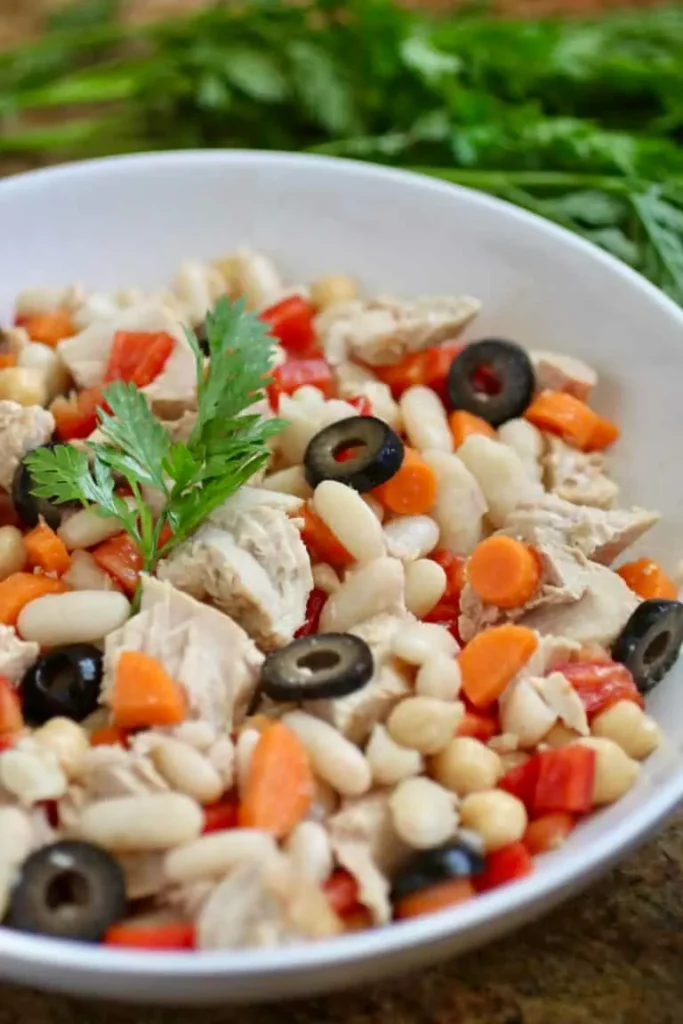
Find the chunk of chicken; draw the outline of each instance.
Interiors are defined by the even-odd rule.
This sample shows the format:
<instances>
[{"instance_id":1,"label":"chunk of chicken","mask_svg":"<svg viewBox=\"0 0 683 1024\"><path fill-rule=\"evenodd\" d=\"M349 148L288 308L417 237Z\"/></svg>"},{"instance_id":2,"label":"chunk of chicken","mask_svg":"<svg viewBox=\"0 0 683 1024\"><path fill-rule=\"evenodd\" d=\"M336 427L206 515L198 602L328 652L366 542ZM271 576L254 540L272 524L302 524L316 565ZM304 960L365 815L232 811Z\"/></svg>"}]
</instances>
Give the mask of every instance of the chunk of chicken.
<instances>
[{"instance_id":1,"label":"chunk of chicken","mask_svg":"<svg viewBox=\"0 0 683 1024\"><path fill-rule=\"evenodd\" d=\"M84 788L86 800L90 801L168 791L169 785L157 771L150 759L144 751L135 747L127 749L118 745L99 745L88 750L80 763L76 777L76 783Z\"/></svg>"},{"instance_id":2,"label":"chunk of chicken","mask_svg":"<svg viewBox=\"0 0 683 1024\"><path fill-rule=\"evenodd\" d=\"M159 659L167 671L182 687L187 697L190 718L210 723L218 731L229 731L243 720L256 689L263 657L251 640L237 623L217 610L197 601L166 583L152 577L143 577L141 611L118 630L110 634L105 640L104 674L101 699L105 704L110 701L117 660L123 650L142 651Z\"/></svg>"},{"instance_id":3,"label":"chunk of chicken","mask_svg":"<svg viewBox=\"0 0 683 1024\"><path fill-rule=\"evenodd\" d=\"M442 297L422 297L413 301L401 301L392 297L380 297L366 302L356 301L335 305L316 318L316 328L322 341L326 359L333 366L355 359L371 366L393 365L409 354L453 339L479 312L482 303L468 295L456 298Z\"/></svg>"},{"instance_id":4,"label":"chunk of chicken","mask_svg":"<svg viewBox=\"0 0 683 1024\"><path fill-rule=\"evenodd\" d=\"M589 735L590 731L586 712L583 704L578 694L567 678L561 672L555 671L544 677L538 678L531 678L530 682L547 705L556 715L564 725L582 735Z\"/></svg>"},{"instance_id":5,"label":"chunk of chicken","mask_svg":"<svg viewBox=\"0 0 683 1024\"><path fill-rule=\"evenodd\" d=\"M178 546L158 567L158 576L202 601L208 599L237 622L262 647L268 650L289 642L305 619L307 598L314 584L309 557L296 526L281 509L273 506L285 496L264 489L269 504L249 504L246 498L244 507L220 510L190 538Z\"/></svg>"},{"instance_id":6,"label":"chunk of chicken","mask_svg":"<svg viewBox=\"0 0 683 1024\"><path fill-rule=\"evenodd\" d=\"M604 510L612 507L618 495L618 487L605 473L606 457L600 452L583 453L568 445L558 437L547 435L547 449L543 457L544 477L544 484L547 490L572 504L593 506Z\"/></svg>"},{"instance_id":7,"label":"chunk of chicken","mask_svg":"<svg viewBox=\"0 0 683 1024\"><path fill-rule=\"evenodd\" d=\"M521 675L508 686L500 699L500 717L502 732L515 735L521 748L534 748L557 721L557 713L551 709L534 687L532 681Z\"/></svg>"},{"instance_id":8,"label":"chunk of chicken","mask_svg":"<svg viewBox=\"0 0 683 1024\"><path fill-rule=\"evenodd\" d=\"M37 643L23 640L18 637L14 629L10 626L0 625L0 675L7 679L13 684L18 685L26 672L36 660L40 652L40 648Z\"/></svg>"},{"instance_id":9,"label":"chunk of chicken","mask_svg":"<svg viewBox=\"0 0 683 1024\"><path fill-rule=\"evenodd\" d=\"M51 413L39 406L24 406L9 400L1 400L0 405L0 487L9 490L17 467L25 454L50 440L55 426L55 420Z\"/></svg>"},{"instance_id":10,"label":"chunk of chicken","mask_svg":"<svg viewBox=\"0 0 683 1024\"><path fill-rule=\"evenodd\" d=\"M584 401L588 398L591 391L597 383L598 377L595 370L582 361L574 357L549 351L533 350L528 352L535 370L537 386L540 390L547 389L566 392Z\"/></svg>"}]
</instances>

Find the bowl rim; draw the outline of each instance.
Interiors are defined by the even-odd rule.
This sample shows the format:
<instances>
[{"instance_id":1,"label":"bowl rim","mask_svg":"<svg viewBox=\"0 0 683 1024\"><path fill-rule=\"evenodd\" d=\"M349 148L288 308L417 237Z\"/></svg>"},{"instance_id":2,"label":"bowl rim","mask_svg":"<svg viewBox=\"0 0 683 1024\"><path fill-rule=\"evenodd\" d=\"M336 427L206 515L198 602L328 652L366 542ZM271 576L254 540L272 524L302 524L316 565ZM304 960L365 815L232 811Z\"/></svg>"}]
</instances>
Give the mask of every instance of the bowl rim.
<instances>
[{"instance_id":1,"label":"bowl rim","mask_svg":"<svg viewBox=\"0 0 683 1024\"><path fill-rule=\"evenodd\" d=\"M663 786L653 789L637 811L596 835L579 859L551 856L540 872L454 908L382 928L290 948L176 953L145 952L97 946L25 934L0 927L0 957L5 964L46 966L66 972L160 977L171 974L194 978L237 975L242 980L267 975L280 977L331 967L350 967L357 962L385 958L446 940L453 935L480 931L488 924L547 905L600 871L656 828L683 798L683 770L679 770ZM124 155L73 162L16 174L0 181L0 216L4 202L55 183L101 175L134 174L142 165L157 167L161 173L171 168L199 169L203 166L285 166L291 170L315 168L320 174L343 175L352 188L356 180L383 180L430 193L446 202L456 194L467 203L521 224L528 225L603 266L642 294L643 298L683 326L683 310L640 274L583 238L535 214L479 191L417 173L363 162L319 155L251 150L183 150Z\"/></svg>"}]
</instances>

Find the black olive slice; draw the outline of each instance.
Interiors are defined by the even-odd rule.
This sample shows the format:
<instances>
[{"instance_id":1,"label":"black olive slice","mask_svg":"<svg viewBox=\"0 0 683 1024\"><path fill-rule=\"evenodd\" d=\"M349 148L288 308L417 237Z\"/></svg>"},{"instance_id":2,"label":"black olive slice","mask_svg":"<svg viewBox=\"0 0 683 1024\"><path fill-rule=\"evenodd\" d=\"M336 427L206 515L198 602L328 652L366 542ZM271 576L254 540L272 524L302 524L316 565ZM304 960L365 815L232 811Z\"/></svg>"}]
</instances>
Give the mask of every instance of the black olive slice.
<instances>
[{"instance_id":1,"label":"black olive slice","mask_svg":"<svg viewBox=\"0 0 683 1024\"><path fill-rule=\"evenodd\" d=\"M76 503L54 503L45 498L37 497L31 493L35 483L23 458L16 468L12 482L11 494L12 502L16 513L24 526L32 528L38 525L41 516L52 529L57 529L60 525L65 513L81 506ZM56 443L51 442L38 447L54 448Z\"/></svg>"},{"instance_id":2,"label":"black olive slice","mask_svg":"<svg viewBox=\"0 0 683 1024\"><path fill-rule=\"evenodd\" d=\"M24 675L20 689L23 712L28 723L35 725L43 724L53 717L60 716L80 722L97 709L102 675L102 652L94 645L82 643L58 647L40 656Z\"/></svg>"},{"instance_id":3,"label":"black olive slice","mask_svg":"<svg viewBox=\"0 0 683 1024\"><path fill-rule=\"evenodd\" d=\"M531 402L535 387L535 376L533 366L526 352L517 343L496 339L487 339L469 344L454 358L449 371L447 389L452 408L465 410L480 417L496 427L511 419L521 416ZM493 386L488 389L482 385L481 377L485 373Z\"/></svg>"},{"instance_id":4,"label":"black olive slice","mask_svg":"<svg viewBox=\"0 0 683 1024\"><path fill-rule=\"evenodd\" d=\"M373 657L368 646L361 638L345 633L324 633L297 639L285 647L268 655L262 667L261 678L262 692L272 700L294 702L342 697L352 693L364 686L372 677L374 669Z\"/></svg>"},{"instance_id":5,"label":"black olive slice","mask_svg":"<svg viewBox=\"0 0 683 1024\"><path fill-rule=\"evenodd\" d=\"M683 641L683 604L677 600L651 599L642 602L634 611L611 649L614 660L623 663L630 671L641 693L645 693L658 683L678 659Z\"/></svg>"},{"instance_id":6,"label":"black olive slice","mask_svg":"<svg viewBox=\"0 0 683 1024\"><path fill-rule=\"evenodd\" d=\"M362 493L371 490L393 477L400 467L404 456L404 445L400 438L384 421L372 416L356 416L337 422L326 427L313 437L307 447L304 457L304 474L309 485L314 488L324 480L332 480L343 483Z\"/></svg>"},{"instance_id":7,"label":"black olive slice","mask_svg":"<svg viewBox=\"0 0 683 1024\"><path fill-rule=\"evenodd\" d=\"M464 841L455 840L442 846L417 852L404 862L394 878L392 888L392 901L397 902L415 893L454 879L464 879L482 873L486 864L483 853L472 844Z\"/></svg>"},{"instance_id":8,"label":"black olive slice","mask_svg":"<svg viewBox=\"0 0 683 1024\"><path fill-rule=\"evenodd\" d=\"M109 927L125 916L126 900L123 871L116 861L104 850L89 843L77 841L61 841L39 849L29 856L20 869L19 877L11 895L7 925L18 930L60 938L90 942L100 941Z\"/></svg>"}]
</instances>

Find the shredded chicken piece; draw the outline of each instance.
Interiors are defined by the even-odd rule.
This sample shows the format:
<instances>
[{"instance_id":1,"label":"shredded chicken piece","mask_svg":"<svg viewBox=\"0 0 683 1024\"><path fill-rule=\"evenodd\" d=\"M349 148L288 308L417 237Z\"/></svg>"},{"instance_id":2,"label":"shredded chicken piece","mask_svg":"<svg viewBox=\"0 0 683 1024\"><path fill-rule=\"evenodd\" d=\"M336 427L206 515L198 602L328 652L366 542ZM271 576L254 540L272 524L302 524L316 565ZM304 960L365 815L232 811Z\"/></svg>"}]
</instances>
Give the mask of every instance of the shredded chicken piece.
<instances>
[{"instance_id":1,"label":"shredded chicken piece","mask_svg":"<svg viewBox=\"0 0 683 1024\"><path fill-rule=\"evenodd\" d=\"M547 389L566 392L580 399L585 401L597 383L598 377L595 370L582 361L574 357L547 351L536 350L528 352L535 370L538 389Z\"/></svg>"},{"instance_id":2,"label":"shredded chicken piece","mask_svg":"<svg viewBox=\"0 0 683 1024\"><path fill-rule=\"evenodd\" d=\"M606 460L604 454L597 452L584 453L568 445L559 438L547 434L547 449L543 458L544 474L544 485L548 491L573 504L593 506L602 509L608 509L613 506L619 492L618 486L605 473Z\"/></svg>"},{"instance_id":3,"label":"shredded chicken piece","mask_svg":"<svg viewBox=\"0 0 683 1024\"><path fill-rule=\"evenodd\" d=\"M14 684L18 685L26 672L37 659L41 650L37 643L20 639L12 627L0 624L0 675Z\"/></svg>"},{"instance_id":4,"label":"shredded chicken piece","mask_svg":"<svg viewBox=\"0 0 683 1024\"><path fill-rule=\"evenodd\" d=\"M55 427L55 420L50 412L38 406L23 406L11 400L1 400L0 405L0 487L10 491L16 469L25 454L50 440Z\"/></svg>"}]
</instances>

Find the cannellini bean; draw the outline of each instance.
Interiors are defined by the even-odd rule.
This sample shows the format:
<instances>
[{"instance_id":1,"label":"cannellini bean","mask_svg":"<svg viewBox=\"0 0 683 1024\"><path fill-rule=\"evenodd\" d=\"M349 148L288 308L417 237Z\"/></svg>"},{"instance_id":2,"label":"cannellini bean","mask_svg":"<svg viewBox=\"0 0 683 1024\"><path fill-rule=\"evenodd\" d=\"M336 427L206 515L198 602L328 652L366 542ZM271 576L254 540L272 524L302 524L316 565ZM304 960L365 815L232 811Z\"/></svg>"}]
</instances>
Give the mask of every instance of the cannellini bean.
<instances>
[{"instance_id":1,"label":"cannellini bean","mask_svg":"<svg viewBox=\"0 0 683 1024\"><path fill-rule=\"evenodd\" d=\"M48 401L48 390L45 373L40 369L16 366L2 369L0 371L0 400L11 400L23 406L46 406Z\"/></svg>"},{"instance_id":2,"label":"cannellini bean","mask_svg":"<svg viewBox=\"0 0 683 1024\"><path fill-rule=\"evenodd\" d=\"M407 609L418 618L427 615L443 596L447 587L447 579L445 571L442 566L435 561L428 559L419 559L407 564L405 568L405 599Z\"/></svg>"},{"instance_id":3,"label":"cannellini bean","mask_svg":"<svg viewBox=\"0 0 683 1024\"><path fill-rule=\"evenodd\" d=\"M478 833L483 842L486 852L493 852L522 839L528 823L525 807L519 799L501 790L492 790L484 792L476 792L465 796L460 805L461 825Z\"/></svg>"},{"instance_id":4,"label":"cannellini bean","mask_svg":"<svg viewBox=\"0 0 683 1024\"><path fill-rule=\"evenodd\" d=\"M325 396L319 388L309 385L303 385L295 390L292 395L292 399L297 402L301 403L306 406L322 409L325 403Z\"/></svg>"},{"instance_id":5,"label":"cannellini bean","mask_svg":"<svg viewBox=\"0 0 683 1024\"><path fill-rule=\"evenodd\" d=\"M388 385L376 380L367 382L359 388L358 394L364 396L370 401L372 414L381 419L397 432L403 431L403 423L399 404L395 401Z\"/></svg>"},{"instance_id":6,"label":"cannellini bean","mask_svg":"<svg viewBox=\"0 0 683 1024\"><path fill-rule=\"evenodd\" d=\"M569 728L562 723L558 721L542 739L542 745L551 748L557 748L565 746L581 738L579 733L574 730Z\"/></svg>"},{"instance_id":7,"label":"cannellini bean","mask_svg":"<svg viewBox=\"0 0 683 1024\"><path fill-rule=\"evenodd\" d=\"M285 848L297 876L306 880L315 885L321 885L331 874L333 866L333 855L329 836L326 829L317 822L308 820L299 823L290 834L285 844Z\"/></svg>"},{"instance_id":8,"label":"cannellini bean","mask_svg":"<svg viewBox=\"0 0 683 1024\"><path fill-rule=\"evenodd\" d=\"M540 481L542 477L542 470L541 459L544 449L543 435L534 425L523 419L517 418L508 421L498 428L498 440L515 450L519 456L530 478L536 481Z\"/></svg>"},{"instance_id":9,"label":"cannellini bean","mask_svg":"<svg viewBox=\"0 0 683 1024\"><path fill-rule=\"evenodd\" d=\"M336 812L339 806L339 797L337 793L331 785L320 778L315 778L315 792L314 797L307 814L307 819L323 824Z\"/></svg>"},{"instance_id":10,"label":"cannellini bean","mask_svg":"<svg viewBox=\"0 0 683 1024\"><path fill-rule=\"evenodd\" d=\"M248 728L241 731L237 739L235 751L237 784L239 792L243 792L247 783L252 756L255 748L260 738L260 733L255 729Z\"/></svg>"},{"instance_id":11,"label":"cannellini bean","mask_svg":"<svg viewBox=\"0 0 683 1024\"><path fill-rule=\"evenodd\" d=\"M358 415L357 409L349 403L340 399L330 399L325 402L320 415L320 420L319 429L347 418L354 417Z\"/></svg>"},{"instance_id":12,"label":"cannellini bean","mask_svg":"<svg viewBox=\"0 0 683 1024\"><path fill-rule=\"evenodd\" d=\"M294 711L283 715L282 722L297 735L308 752L314 773L327 782L338 792L344 796L360 796L370 788L371 782L370 768L362 752L352 743L327 722L301 711Z\"/></svg>"},{"instance_id":13,"label":"cannellini bean","mask_svg":"<svg viewBox=\"0 0 683 1024\"><path fill-rule=\"evenodd\" d=\"M405 429L411 444L419 450L431 449L449 452L453 452L453 439L449 426L445 410L439 396L429 387L415 386L407 389L402 395L399 403Z\"/></svg>"},{"instance_id":14,"label":"cannellini bean","mask_svg":"<svg viewBox=\"0 0 683 1024\"><path fill-rule=\"evenodd\" d=\"M424 665L434 654L441 654L453 657L459 652L459 646L456 640L444 627L434 623L411 623L397 631L392 640L392 652L395 656L409 664L417 666Z\"/></svg>"},{"instance_id":15,"label":"cannellini bean","mask_svg":"<svg viewBox=\"0 0 683 1024\"><path fill-rule=\"evenodd\" d=\"M382 504L369 494L366 494L362 496L363 503L368 507L375 517L380 523L383 523L386 513Z\"/></svg>"},{"instance_id":16,"label":"cannellini bean","mask_svg":"<svg viewBox=\"0 0 683 1024\"><path fill-rule=\"evenodd\" d=\"M384 555L384 539L381 525L358 493L348 486L333 480L325 480L316 487L313 498L313 503L315 511L347 551L359 562L369 562Z\"/></svg>"},{"instance_id":17,"label":"cannellini bean","mask_svg":"<svg viewBox=\"0 0 683 1024\"><path fill-rule=\"evenodd\" d=\"M45 344L35 342L31 342L22 348L17 357L17 366L37 370L43 375L47 391L48 401L52 399L68 390L71 376L56 350Z\"/></svg>"},{"instance_id":18,"label":"cannellini bean","mask_svg":"<svg viewBox=\"0 0 683 1024\"><path fill-rule=\"evenodd\" d=\"M149 850L163 850L189 842L199 836L205 820L199 803L181 793L155 793L116 798L95 802L85 807L81 815L78 827L79 838L100 845L106 849L124 853Z\"/></svg>"},{"instance_id":19,"label":"cannellini bean","mask_svg":"<svg viewBox=\"0 0 683 1024\"><path fill-rule=\"evenodd\" d=\"M348 275L338 274L322 276L311 284L311 303L320 311L338 303L352 301L358 297L358 289L356 284Z\"/></svg>"},{"instance_id":20,"label":"cannellini bean","mask_svg":"<svg viewBox=\"0 0 683 1024\"><path fill-rule=\"evenodd\" d=\"M26 605L22 610L17 621L17 629L23 639L36 642L45 647L50 647L65 644L97 641L121 626L130 616L130 603L124 595L115 591L99 591L78 591L40 597Z\"/></svg>"},{"instance_id":21,"label":"cannellini bean","mask_svg":"<svg viewBox=\"0 0 683 1024\"><path fill-rule=\"evenodd\" d=\"M61 768L69 780L78 775L85 756L90 748L89 738L84 729L77 723L61 716L51 719L33 733L32 740L51 751L56 757Z\"/></svg>"},{"instance_id":22,"label":"cannellini bean","mask_svg":"<svg viewBox=\"0 0 683 1024\"><path fill-rule=\"evenodd\" d=\"M489 517L494 527L502 527L506 519L515 506L523 501L531 501L539 497L542 492L540 484L531 480L525 466L515 449L483 435L470 435L458 449L458 456L476 479L484 495L488 508Z\"/></svg>"},{"instance_id":23,"label":"cannellini bean","mask_svg":"<svg viewBox=\"0 0 683 1024\"><path fill-rule=\"evenodd\" d=\"M40 801L58 799L65 794L67 787L67 780L54 753L46 748L23 749L18 747L5 751L0 757L0 782L5 789L18 798L23 805L29 806Z\"/></svg>"},{"instance_id":24,"label":"cannellini bean","mask_svg":"<svg viewBox=\"0 0 683 1024\"><path fill-rule=\"evenodd\" d=\"M419 667L415 680L415 691L417 695L447 701L454 700L460 692L462 681L461 671L458 661L454 658L444 654L437 652L432 655Z\"/></svg>"},{"instance_id":25,"label":"cannellini bean","mask_svg":"<svg viewBox=\"0 0 683 1024\"><path fill-rule=\"evenodd\" d=\"M332 593L340 587L341 582L332 566L326 563L319 563L316 565L312 566L312 571L314 586L328 594Z\"/></svg>"},{"instance_id":26,"label":"cannellini bean","mask_svg":"<svg viewBox=\"0 0 683 1024\"><path fill-rule=\"evenodd\" d=\"M105 517L99 514L95 508L83 508L64 519L57 532L69 550L89 548L101 542L122 532L122 527L120 521L111 517Z\"/></svg>"},{"instance_id":27,"label":"cannellini bean","mask_svg":"<svg viewBox=\"0 0 683 1024\"><path fill-rule=\"evenodd\" d=\"M591 724L591 731L594 736L608 739L618 744L629 757L639 760L646 758L658 747L661 741L661 733L656 722L648 716L632 701L620 701L595 717Z\"/></svg>"},{"instance_id":28,"label":"cannellini bean","mask_svg":"<svg viewBox=\"0 0 683 1024\"><path fill-rule=\"evenodd\" d=\"M493 789L502 772L500 758L495 752L476 739L469 737L456 737L432 759L432 773L437 782L461 796L465 796L471 793Z\"/></svg>"},{"instance_id":29,"label":"cannellini bean","mask_svg":"<svg viewBox=\"0 0 683 1024\"><path fill-rule=\"evenodd\" d=\"M476 479L457 455L437 450L422 451L422 456L435 472L438 480L437 502L431 512L440 529L440 544L458 555L469 555L483 535L483 519L487 506L482 490Z\"/></svg>"},{"instance_id":30,"label":"cannellini bean","mask_svg":"<svg viewBox=\"0 0 683 1024\"><path fill-rule=\"evenodd\" d=\"M7 525L0 528L0 579L4 579L16 572L20 571L26 566L27 555L21 531L13 526Z\"/></svg>"},{"instance_id":31,"label":"cannellini bean","mask_svg":"<svg viewBox=\"0 0 683 1024\"><path fill-rule=\"evenodd\" d=\"M446 789L427 778L420 777L405 780L399 784L389 798L389 806L393 824L398 836L413 849L429 849L444 843L453 836L458 824L455 796Z\"/></svg>"},{"instance_id":32,"label":"cannellini bean","mask_svg":"<svg viewBox=\"0 0 683 1024\"><path fill-rule=\"evenodd\" d=\"M79 549L73 551L69 568L62 578L65 583L75 591L120 591L119 587L109 575L98 564L90 552Z\"/></svg>"},{"instance_id":33,"label":"cannellini bean","mask_svg":"<svg viewBox=\"0 0 683 1024\"><path fill-rule=\"evenodd\" d=\"M268 859L277 857L277 846L271 834L255 829L236 828L202 836L170 851L164 861L164 874L169 881L175 883L186 883L204 879L223 877L238 864L245 862L262 863Z\"/></svg>"},{"instance_id":34,"label":"cannellini bean","mask_svg":"<svg viewBox=\"0 0 683 1024\"><path fill-rule=\"evenodd\" d=\"M217 801L222 794L224 787L220 774L207 758L188 744L174 738L163 737L151 751L151 758L156 768L174 790L191 797L199 803L207 804Z\"/></svg>"},{"instance_id":35,"label":"cannellini bean","mask_svg":"<svg viewBox=\"0 0 683 1024\"><path fill-rule=\"evenodd\" d=\"M447 703L430 697L407 697L392 709L386 723L389 734L396 743L416 750L425 755L435 754L448 745L464 713L464 705L458 702Z\"/></svg>"},{"instance_id":36,"label":"cannellini bean","mask_svg":"<svg viewBox=\"0 0 683 1024\"><path fill-rule=\"evenodd\" d=\"M629 791L635 783L639 772L639 764L627 754L614 740L600 737L581 738L579 743L595 751L596 757L593 803L597 806L614 803Z\"/></svg>"},{"instance_id":37,"label":"cannellini bean","mask_svg":"<svg viewBox=\"0 0 683 1024\"><path fill-rule=\"evenodd\" d=\"M437 547L439 540L439 528L434 519L425 515L398 516L384 526L384 536L388 554L404 561L411 561L424 558Z\"/></svg>"},{"instance_id":38,"label":"cannellini bean","mask_svg":"<svg viewBox=\"0 0 683 1024\"><path fill-rule=\"evenodd\" d=\"M319 414L311 415L309 407L295 401L287 395L281 395L279 402L278 414L288 423L277 439L280 450L286 462L292 465L302 465L304 454L310 441L320 431Z\"/></svg>"},{"instance_id":39,"label":"cannellini bean","mask_svg":"<svg viewBox=\"0 0 683 1024\"><path fill-rule=\"evenodd\" d=\"M298 465L280 470L265 477L260 486L265 489L292 495L306 500L312 496L312 490L305 478L302 465Z\"/></svg>"},{"instance_id":40,"label":"cannellini bean","mask_svg":"<svg viewBox=\"0 0 683 1024\"><path fill-rule=\"evenodd\" d=\"M363 565L353 572L348 574L338 589L331 594L321 613L320 632L348 632L353 626L383 613L404 614L404 595L405 575L402 563L396 559L381 557Z\"/></svg>"},{"instance_id":41,"label":"cannellini bean","mask_svg":"<svg viewBox=\"0 0 683 1024\"><path fill-rule=\"evenodd\" d=\"M175 738L191 746L195 749L204 752L208 750L216 740L217 736L216 728L210 723L206 721L186 721L181 723L173 729Z\"/></svg>"},{"instance_id":42,"label":"cannellini bean","mask_svg":"<svg viewBox=\"0 0 683 1024\"><path fill-rule=\"evenodd\" d=\"M383 725L376 724L364 752L372 774L372 780L376 785L385 786L391 786L406 779L420 774L424 766L423 758L417 750L401 746L394 741Z\"/></svg>"}]
</instances>

